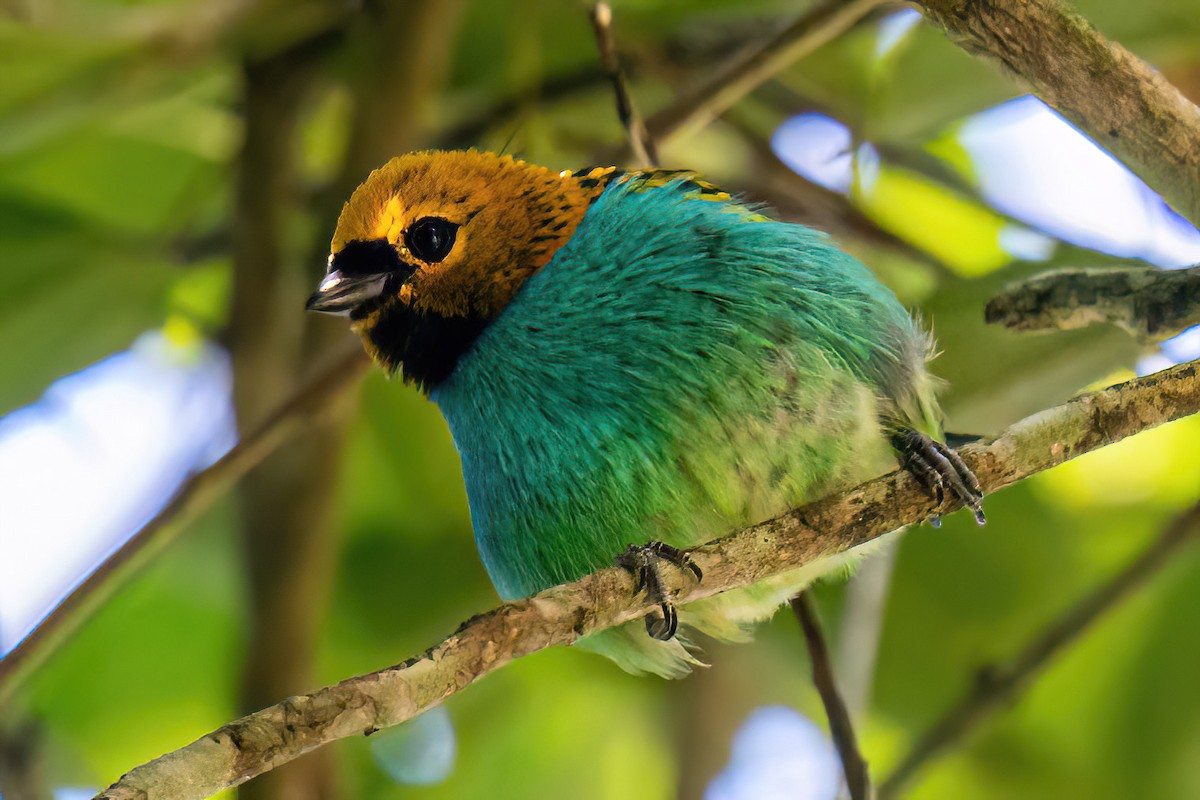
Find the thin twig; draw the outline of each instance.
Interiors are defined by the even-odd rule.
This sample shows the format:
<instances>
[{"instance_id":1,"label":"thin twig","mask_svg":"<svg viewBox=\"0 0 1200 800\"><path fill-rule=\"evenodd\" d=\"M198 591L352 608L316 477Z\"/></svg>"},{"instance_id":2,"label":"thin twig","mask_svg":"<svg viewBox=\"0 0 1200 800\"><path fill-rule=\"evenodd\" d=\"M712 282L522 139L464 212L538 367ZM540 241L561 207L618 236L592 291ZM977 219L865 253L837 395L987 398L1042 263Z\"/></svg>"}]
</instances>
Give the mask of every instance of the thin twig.
<instances>
[{"instance_id":1,"label":"thin twig","mask_svg":"<svg viewBox=\"0 0 1200 800\"><path fill-rule=\"evenodd\" d=\"M341 352L310 379L254 432L244 438L218 461L190 478L163 509L77 587L12 651L0 661L0 703L8 698L58 646L80 627L123 583L175 538L177 534L227 492L236 482L282 443L304 428L305 423L330 405L363 371L368 361L356 342L354 352Z\"/></svg>"},{"instance_id":2,"label":"thin twig","mask_svg":"<svg viewBox=\"0 0 1200 800\"><path fill-rule=\"evenodd\" d=\"M890 800L898 796L916 773L951 746L960 742L985 720L1009 704L1032 684L1038 675L1056 655L1080 638L1098 619L1142 587L1200 534L1200 504L1174 521L1146 551L1110 580L1086 596L1076 605L1045 628L1009 663L981 670L972 689L960 703L951 709L918 740L908 755L879 788L877 800Z\"/></svg>"},{"instance_id":3,"label":"thin twig","mask_svg":"<svg viewBox=\"0 0 1200 800\"><path fill-rule=\"evenodd\" d=\"M638 112L629 91L628 85L618 57L612 25L612 11L608 2L598 2L593 6L590 16L594 30L602 66L612 82L619 118L626 131L629 143L635 157L641 166L650 167L659 163L656 148L644 121Z\"/></svg>"},{"instance_id":4,"label":"thin twig","mask_svg":"<svg viewBox=\"0 0 1200 800\"><path fill-rule=\"evenodd\" d=\"M793 597L790 605L802 628L811 662L813 680L823 703L829 723L831 735L842 763L845 779L851 800L870 800L870 780L868 767L859 750L850 715L838 689L822 627L809 593L806 589Z\"/></svg>"},{"instance_id":5,"label":"thin twig","mask_svg":"<svg viewBox=\"0 0 1200 800\"><path fill-rule=\"evenodd\" d=\"M951 40L970 52L1003 67L1031 88L1033 92L1126 164L1183 216L1200 226L1200 110L1165 79L1162 74L1117 43L1110 41L1058 0L916 0L929 16L944 28Z\"/></svg>"},{"instance_id":6,"label":"thin twig","mask_svg":"<svg viewBox=\"0 0 1200 800\"><path fill-rule=\"evenodd\" d=\"M1160 341L1200 322L1200 267L1177 270L1162 270L1149 267L1128 268L1073 268L1048 271L1007 287L987 303L985 315L988 322L1023 331L1070 330L1103 323L1116 325L1145 343Z\"/></svg>"},{"instance_id":7,"label":"thin twig","mask_svg":"<svg viewBox=\"0 0 1200 800\"><path fill-rule=\"evenodd\" d=\"M625 569L607 568L523 600L506 603L465 622L458 631L422 655L386 669L346 680L236 720L188 745L129 772L96 800L193 800L230 788L328 742L376 730L408 720L513 660L548 647L569 644L590 633L635 619L655 608L635 593L633 576ZM910 475L895 472L698 548L689 553L705 577L700 583L683 573L664 575L663 586L679 605L754 583L870 541L895 529L944 513ZM967 445L959 452L989 493L1073 458L1152 427L1200 411L1200 365L1192 362L1080 397L1017 422L994 439Z\"/></svg>"},{"instance_id":8,"label":"thin twig","mask_svg":"<svg viewBox=\"0 0 1200 800\"><path fill-rule=\"evenodd\" d=\"M760 85L785 68L846 32L873 11L887 4L889 0L825 0L778 33L747 52L734 57L708 78L685 93L675 102L652 116L647 124L656 141L662 142L692 133L704 127Z\"/></svg>"}]
</instances>

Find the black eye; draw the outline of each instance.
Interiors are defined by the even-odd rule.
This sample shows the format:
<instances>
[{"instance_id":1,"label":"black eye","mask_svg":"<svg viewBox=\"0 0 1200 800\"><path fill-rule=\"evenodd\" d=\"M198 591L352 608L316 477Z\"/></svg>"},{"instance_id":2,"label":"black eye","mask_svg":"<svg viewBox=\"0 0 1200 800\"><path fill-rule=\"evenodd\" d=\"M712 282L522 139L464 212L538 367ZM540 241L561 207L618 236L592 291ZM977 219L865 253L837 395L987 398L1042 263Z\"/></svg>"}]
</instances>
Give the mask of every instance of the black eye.
<instances>
[{"instance_id":1,"label":"black eye","mask_svg":"<svg viewBox=\"0 0 1200 800\"><path fill-rule=\"evenodd\" d=\"M447 220L434 217L426 217L411 225L405 235L405 242L410 252L419 259L428 263L439 263L448 256L454 246L458 225Z\"/></svg>"}]
</instances>

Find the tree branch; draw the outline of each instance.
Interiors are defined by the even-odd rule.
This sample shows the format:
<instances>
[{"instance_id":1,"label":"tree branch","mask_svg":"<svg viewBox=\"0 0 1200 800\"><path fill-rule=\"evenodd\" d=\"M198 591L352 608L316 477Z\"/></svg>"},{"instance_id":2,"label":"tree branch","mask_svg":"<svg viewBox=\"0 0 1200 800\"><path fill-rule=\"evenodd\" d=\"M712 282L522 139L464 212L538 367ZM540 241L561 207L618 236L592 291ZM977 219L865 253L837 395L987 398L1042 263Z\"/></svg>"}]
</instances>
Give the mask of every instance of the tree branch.
<instances>
[{"instance_id":1,"label":"tree branch","mask_svg":"<svg viewBox=\"0 0 1200 800\"><path fill-rule=\"evenodd\" d=\"M1147 550L1108 582L1094 590L1075 606L1049 625L1009 663L981 670L973 688L959 704L950 710L919 739L908 755L879 788L877 800L889 800L898 796L906 785L919 770L1024 691L1053 657L1080 638L1098 618L1130 596L1200 534L1200 504L1174 521Z\"/></svg>"},{"instance_id":2,"label":"tree branch","mask_svg":"<svg viewBox=\"0 0 1200 800\"><path fill-rule=\"evenodd\" d=\"M266 58L248 57L243 62L242 105L245 122L242 147L236 161L234 204L231 215L233 280L229 325L225 337L233 367L233 399L240 435L255 429L270 410L284 400L310 354L303 335L309 319L297 312L310 289L305 260L293 246L289 223L305 208L298 159L305 110L320 83L317 69L324 54L340 37L332 36L318 46L292 47ZM312 685L320 612L333 575L331 515L337 483L342 420L349 418L353 399L346 392L321 421L286 443L246 474L238 487L239 535L246 575L248 637L241 671L238 710L248 712ZM334 770L327 754L318 752L243 788L239 800L329 800L335 793Z\"/></svg>"},{"instance_id":3,"label":"tree branch","mask_svg":"<svg viewBox=\"0 0 1200 800\"><path fill-rule=\"evenodd\" d=\"M340 366L350 374L333 375L337 368L291 397L252 437L248 437L223 459L188 481L173 500L80 585L15 649L0 660L0 703L6 698L115 591L196 516L211 505L253 467L296 433L299 421L326 407L362 368L366 360L351 356ZM741 87L728 102L733 102L757 85L746 76L757 75L756 81L765 80L771 73L750 67L760 62L777 64L776 70L845 30L883 0L856 0L862 7L852 21L821 6L745 59L746 66L725 68L704 85L716 87L736 84ZM337 206L375 163L367 160L384 145L407 137L412 130L411 115L390 124L379 123L378 115L394 108L407 108L408 103L381 102L358 104L374 115L372 124L353 127L372 139L347 148L360 156L347 160L338 179L311 204L318 209L326 208L325 218L336 219ZM712 114L691 107L708 101L703 94L693 93L664 111L664 118L691 120L693 114L708 120ZM378 79L381 94L410 82ZM314 44L331 33L324 28L312 37ZM424 66L435 62L434 58L409 59ZM776 63L783 50L791 55ZM338 17L337 25L344 25L347 20ZM421 90L430 82L420 81ZM435 5L425 6L436 13ZM699 123L688 122L689 129ZM667 126L676 131L675 122Z\"/></svg>"},{"instance_id":4,"label":"tree branch","mask_svg":"<svg viewBox=\"0 0 1200 800\"><path fill-rule=\"evenodd\" d=\"M173 540L177 534L228 491L243 476L284 442L303 429L306 422L329 406L363 371L369 362L356 341L353 350L339 352L253 433L245 437L223 457L207 468L191 477L164 508L66 597L40 625L0 662L0 703L7 699L45 660L70 635L131 576Z\"/></svg>"},{"instance_id":5,"label":"tree branch","mask_svg":"<svg viewBox=\"0 0 1200 800\"><path fill-rule=\"evenodd\" d=\"M627 571L611 567L520 601L507 603L466 621L455 633L417 658L297 697L232 722L181 749L132 770L96 800L145 800L202 798L242 782L336 739L367 733L408 720L513 660L548 647L570 644L586 634L642 616L653 607L634 595L634 580ZM941 511L909 475L895 472L693 550L691 554L706 578L697 583L682 575L665 576L666 588L680 604L750 584L861 544ZM1020 421L992 439L969 445L960 452L989 493L1070 459L1146 429L1200 411L1200 367L1193 362L1083 396Z\"/></svg>"},{"instance_id":6,"label":"tree branch","mask_svg":"<svg viewBox=\"0 0 1200 800\"><path fill-rule=\"evenodd\" d=\"M752 197L762 200L786 218L836 234L844 233L863 243L890 251L909 259L942 270L946 267L931 255L881 228L861 211L845 196L813 183L783 164L759 131L755 130L734 111L723 117L730 129L739 135L750 154L753 163L741 182L726 186L730 189L741 189Z\"/></svg>"},{"instance_id":7,"label":"tree branch","mask_svg":"<svg viewBox=\"0 0 1200 800\"><path fill-rule=\"evenodd\" d=\"M357 341L313 360L317 365L295 390L265 421L222 458L184 483L171 501L65 598L17 647L0 659L0 704L4 701L125 582L162 550L191 522L225 494L254 467L305 428L307 421L327 411L361 374L369 362ZM386 158L388 154L410 148L415 134L408 104L397 102L395 86L403 86L405 92L427 94L436 82L431 79L384 80L395 75L378 70L372 74L372 85L360 100L353 130L360 132L335 183L310 203L323 212L319 217L334 221L340 204L370 167ZM422 4L422 19L415 22L409 6L389 9L389 27L377 25L380 37L403 26L426 51L388 49L388 54L402 53L418 63L423 75L437 70L448 49L439 45L439 38L421 35L421 31L436 24L443 26L459 4L431 3ZM307 327L323 326L324 335L307 334L309 352L322 352L331 339L350 339L343 326L313 316ZM335 32L325 30L293 46L298 49L322 48ZM374 95L386 96L391 91L389 103ZM323 256L311 263L324 264ZM412 59L413 51L422 58Z\"/></svg>"},{"instance_id":8,"label":"tree branch","mask_svg":"<svg viewBox=\"0 0 1200 800\"><path fill-rule=\"evenodd\" d=\"M988 302L985 311L986 321L1022 331L1071 330L1101 323L1116 325L1146 344L1160 341L1200 322L1200 267L1177 270L1162 270L1149 267L1131 268L1077 268L1048 271L1007 287Z\"/></svg>"},{"instance_id":9,"label":"tree branch","mask_svg":"<svg viewBox=\"0 0 1200 800\"><path fill-rule=\"evenodd\" d=\"M810 658L814 683L822 700L830 727L831 735L843 766L843 773L851 800L871 800L871 791L868 767L859 750L852 722L847 708L838 689L827 647L818 616L809 593L806 589L793 597L790 605L802 628Z\"/></svg>"},{"instance_id":10,"label":"tree branch","mask_svg":"<svg viewBox=\"0 0 1200 800\"><path fill-rule=\"evenodd\" d=\"M53 800L54 793L46 779L44 762L45 736L40 724L31 717L12 709L5 708L4 720L0 722L0 795L11 800Z\"/></svg>"},{"instance_id":11,"label":"tree branch","mask_svg":"<svg viewBox=\"0 0 1200 800\"><path fill-rule=\"evenodd\" d=\"M846 32L873 11L887 4L889 0L825 0L780 32L750 51L735 57L704 81L683 94L671 105L652 116L647 124L651 134L658 142L685 135L704 127L764 82L783 69Z\"/></svg>"},{"instance_id":12,"label":"tree branch","mask_svg":"<svg viewBox=\"0 0 1200 800\"><path fill-rule=\"evenodd\" d=\"M1200 111L1157 71L1114 41L1110 41L1057 0L917 0L917 4L961 47L1012 72L1038 96L1126 164L1183 216L1200 226Z\"/></svg>"},{"instance_id":13,"label":"tree branch","mask_svg":"<svg viewBox=\"0 0 1200 800\"><path fill-rule=\"evenodd\" d=\"M636 109L618 58L612 24L612 8L607 2L598 2L593 7L590 14L602 66L613 86L619 119L626 131L629 144L639 164L645 167L653 167L659 162L655 146L644 121Z\"/></svg>"}]
</instances>

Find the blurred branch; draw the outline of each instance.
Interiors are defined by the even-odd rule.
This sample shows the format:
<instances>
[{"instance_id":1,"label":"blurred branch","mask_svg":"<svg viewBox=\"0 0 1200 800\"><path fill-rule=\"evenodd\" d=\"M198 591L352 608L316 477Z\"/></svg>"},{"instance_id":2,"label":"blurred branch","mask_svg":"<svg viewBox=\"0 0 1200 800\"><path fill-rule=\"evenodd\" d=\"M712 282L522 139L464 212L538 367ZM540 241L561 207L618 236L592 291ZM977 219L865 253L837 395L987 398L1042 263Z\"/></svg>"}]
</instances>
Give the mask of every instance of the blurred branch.
<instances>
[{"instance_id":1,"label":"blurred branch","mask_svg":"<svg viewBox=\"0 0 1200 800\"><path fill-rule=\"evenodd\" d=\"M332 347L322 356L330 336L315 335L309 361L318 363L308 379L282 381L281 386L297 385L295 392L271 411L263 407L264 421L219 460L184 483L168 504L67 596L18 646L0 660L0 703L7 699L125 583L169 544L189 524L222 497L257 465L302 430L312 434L310 420L327 412L363 372L368 361L356 342L348 348ZM358 149L348 156L338 184L353 188L365 163L378 163L389 152L397 126L371 123L382 113L378 107L372 108L370 95L360 103L359 124ZM296 44L294 52L316 57L339 38L333 31L323 31ZM447 3L425 3L428 22L445 28ZM264 231L245 218L242 229L247 252L264 242L254 242L255 233ZM325 206L340 203L349 189L324 192ZM346 339L343 325L326 325L325 332ZM297 282L298 298L293 308L301 308L304 286ZM408 27L419 38L419 28L409 16ZM405 136L414 135L412 125L404 125ZM428 47L435 47L430 36L420 40ZM243 190L251 194L258 188L248 183ZM422 69L430 69L431 59L423 59ZM296 486L291 486L289 496L296 496ZM263 209L263 203L254 202L253 207ZM255 341L249 332L242 339ZM384 122L402 112L393 112ZM402 17L400 8L392 16Z\"/></svg>"},{"instance_id":2,"label":"blurred branch","mask_svg":"<svg viewBox=\"0 0 1200 800\"><path fill-rule=\"evenodd\" d=\"M790 605L802 628L810 658L814 682L826 711L832 737L842 763L845 780L851 800L871 800L871 788L868 767L859 750L850 715L838 689L826 642L817 613L808 591L804 590L791 599Z\"/></svg>"},{"instance_id":3,"label":"blurred branch","mask_svg":"<svg viewBox=\"0 0 1200 800\"><path fill-rule=\"evenodd\" d=\"M357 342L352 351L340 350L256 429L211 466L191 477L168 504L58 605L51 614L12 651L0 661L0 701L5 700L127 580L175 538L178 533L229 491L237 481L281 444L301 430L360 376L368 361Z\"/></svg>"},{"instance_id":4,"label":"blurred branch","mask_svg":"<svg viewBox=\"0 0 1200 800\"><path fill-rule=\"evenodd\" d=\"M1144 585L1185 547L1200 535L1200 504L1174 521L1147 550L1108 582L1100 586L1043 630L1009 663L980 670L973 688L961 702L949 711L918 740L909 754L879 788L877 800L890 800L898 796L918 771L948 748L960 742L981 723L1011 702L1028 688L1051 659L1082 636L1093 623Z\"/></svg>"},{"instance_id":5,"label":"blurred branch","mask_svg":"<svg viewBox=\"0 0 1200 800\"><path fill-rule=\"evenodd\" d=\"M917 0L917 4L961 47L1012 72L1038 96L1125 163L1193 224L1200 224L1200 111L1157 71L1117 43L1106 38L1057 0Z\"/></svg>"},{"instance_id":6,"label":"blurred branch","mask_svg":"<svg viewBox=\"0 0 1200 800\"><path fill-rule=\"evenodd\" d=\"M240 434L253 427L285 396L305 360L302 334L306 321L300 310L308 287L302 255L292 243L290 220L302 211L298 161L302 115L313 99L317 76L317 54L310 48L291 48L265 58L249 57L243 62L242 103L245 124L242 147L237 157L232 229L233 290L227 339L233 366L233 400ZM314 424L283 445L246 475L238 489L239 535L246 572L248 636L240 677L238 708L245 712L312 685L317 628L332 569L330 520L338 461L336 449L326 444L339 419L349 416L346 396L331 404L322 424ZM242 800L327 800L334 795L333 771L326 754L301 760L243 788Z\"/></svg>"},{"instance_id":7,"label":"blurred branch","mask_svg":"<svg viewBox=\"0 0 1200 800\"><path fill-rule=\"evenodd\" d=\"M1018 218L992 204L984 195L980 187L948 163L918 147L897 144L889 142L871 142L879 154L884 165L901 169L939 184L948 192L962 200L977 206L1016 229L1032 231L1056 241L1057 252L1063 250L1063 243L1059 242L1059 236L1045 228L1044 220Z\"/></svg>"},{"instance_id":8,"label":"blurred branch","mask_svg":"<svg viewBox=\"0 0 1200 800\"><path fill-rule=\"evenodd\" d=\"M7 800L52 800L54 793L46 779L43 766L44 735L40 725L32 719L21 714L6 714L0 721L0 795ZM9 713L16 709L0 709Z\"/></svg>"},{"instance_id":9,"label":"blurred branch","mask_svg":"<svg viewBox=\"0 0 1200 800\"><path fill-rule=\"evenodd\" d=\"M735 57L702 82L683 94L671 105L652 116L647 124L651 134L658 142L685 135L704 127L772 76L846 32L873 11L887 4L889 0L825 0L784 29L753 49Z\"/></svg>"},{"instance_id":10,"label":"blurred branch","mask_svg":"<svg viewBox=\"0 0 1200 800\"><path fill-rule=\"evenodd\" d=\"M352 10L351 4L328 0L259 0L249 3L238 0L210 0L205 4L178 6L147 6L131 9L119 16L121 33L144 43L141 50L170 62L200 61L225 48L263 58L294 49L305 41L325 38L339 33Z\"/></svg>"},{"instance_id":11,"label":"blurred branch","mask_svg":"<svg viewBox=\"0 0 1200 800\"><path fill-rule=\"evenodd\" d=\"M617 53L615 39L612 27L612 8L607 2L598 2L593 6L590 15L594 30L602 66L612 83L615 94L618 116L627 134L629 144L640 166L651 167L658 164L658 155L653 141L642 118L634 105Z\"/></svg>"},{"instance_id":12,"label":"blurred branch","mask_svg":"<svg viewBox=\"0 0 1200 800\"><path fill-rule=\"evenodd\" d=\"M545 103L555 102L595 88L608 79L603 70L594 64L587 64L582 68L555 74L547 77L545 81L518 90L502 98L491 105L475 111L468 117L437 133L435 137L441 147L452 148L463 148L480 145L479 140L491 127L515 114L521 109L534 101Z\"/></svg>"},{"instance_id":13,"label":"blurred branch","mask_svg":"<svg viewBox=\"0 0 1200 800\"><path fill-rule=\"evenodd\" d=\"M271 370L292 370L345 334L343 326L300 311L323 264L341 203L372 168L396 154L420 146L427 103L440 85L453 47L461 3L444 0L409 0L366 5L346 21L346 55L351 61L347 82L353 101L348 138L340 170L328 186L311 198L310 211L321 226L308 248L291 248L286 264L286 283L235 294L234 323L233 349L238 417L252 419L257 406L286 384L271 380ZM249 583L251 627L243 674L242 711L249 711L314 685L313 664L317 638L336 561L334 503L352 405L335 402L325 419L283 447L244 480L241 490L244 542ZM270 113L295 74L312 65L301 53L285 52L247 70L247 146L243 154L235 231L246 228L255 246L280 259L288 240L281 227L264 227L253 220L276 215L300 194L294 187L280 191L297 168L296 124L302 103ZM337 794L329 753L319 753L244 787L243 800L327 800ZM247 257L240 247L235 250L235 275L247 277L246 283L260 282L271 261ZM283 75L273 75L277 62L286 67ZM267 335L254 331L267 323L272 329ZM266 113L271 116L260 125L250 124Z\"/></svg>"},{"instance_id":14,"label":"blurred branch","mask_svg":"<svg viewBox=\"0 0 1200 800\"><path fill-rule=\"evenodd\" d=\"M654 606L634 594L634 577L624 569L608 568L523 600L506 603L467 621L455 633L420 656L384 670L352 678L308 695L297 696L228 724L185 747L130 771L96 800L143 800L203 798L274 768L328 742L373 731L408 720L511 661L547 647L569 644L588 634L642 616ZM681 604L754 583L848 549L942 511L912 478L898 471L710 543L690 553L706 578L698 583L683 575L664 575L665 589ZM1149 428L1200 411L1200 365L1193 362L1083 396L1020 421L994 438L969 445L959 451L989 493L1043 470Z\"/></svg>"},{"instance_id":15,"label":"blurred branch","mask_svg":"<svg viewBox=\"0 0 1200 800\"><path fill-rule=\"evenodd\" d=\"M297 212L298 182L294 160L301 115L316 77L313 61L325 48L298 47L264 60L249 60L242 65L242 103L245 123L242 145L237 158L231 226L233 278L229 328L224 338L232 356L234 377L233 394L240 432L259 424L268 410L278 404L294 381L301 361L297 344L304 317L295 310L303 305L303 285L295 276L296 267L287 243L288 218Z\"/></svg>"},{"instance_id":16,"label":"blurred branch","mask_svg":"<svg viewBox=\"0 0 1200 800\"><path fill-rule=\"evenodd\" d=\"M855 207L848 197L815 184L798 174L781 162L765 138L738 114L731 111L723 120L740 136L751 155L753 164L743 185L728 187L732 189L741 188L753 198L764 201L786 218L833 233L843 233L871 246L889 250L912 260L942 270L945 266L929 254L885 230Z\"/></svg>"},{"instance_id":17,"label":"blurred branch","mask_svg":"<svg viewBox=\"0 0 1200 800\"><path fill-rule=\"evenodd\" d=\"M1200 322L1200 267L1177 270L1162 270L1149 267L1130 268L1074 268L1049 271L1007 287L987 303L984 316L988 322L1023 331L1070 330L1102 323L1116 325L1145 343L1160 341Z\"/></svg>"},{"instance_id":18,"label":"blurred branch","mask_svg":"<svg viewBox=\"0 0 1200 800\"><path fill-rule=\"evenodd\" d=\"M968 202L986 209L987 213L999 217L1009 224L1022 229L1028 229L1056 239L1055 235L1043 229L1036 221L1018 219L993 206L983 195L979 187L948 162L909 142L899 143L883 139L869 142L886 166L897 167L939 184L947 191ZM784 117L807 111L837 117L837 111L827 104L803 95L777 82L771 86L771 92L763 92L762 101L776 113ZM911 250L921 253L925 261L944 269L945 265L917 248L907 245ZM769 135L756 134L756 138L762 141L760 146L770 152ZM864 141L856 132L852 131L853 141L852 150ZM724 116L725 121L733 122L736 118L733 111ZM796 174L786 164L784 168L788 173Z\"/></svg>"},{"instance_id":19,"label":"blurred branch","mask_svg":"<svg viewBox=\"0 0 1200 800\"><path fill-rule=\"evenodd\" d=\"M889 0L830 0L803 15L786 28L731 59L644 124L652 141L662 141L701 129L779 71L837 37L866 17L872 11L890 4ZM594 87L598 80L612 77L611 69L598 70L590 65L580 71L552 77L543 85L522 90L442 133L438 138L446 146L459 147L477 144L477 139L489 126L511 114L533 97L545 100L554 100ZM620 151L611 149L596 156L595 163L614 163L620 160ZM723 41L719 50L728 45Z\"/></svg>"}]
</instances>

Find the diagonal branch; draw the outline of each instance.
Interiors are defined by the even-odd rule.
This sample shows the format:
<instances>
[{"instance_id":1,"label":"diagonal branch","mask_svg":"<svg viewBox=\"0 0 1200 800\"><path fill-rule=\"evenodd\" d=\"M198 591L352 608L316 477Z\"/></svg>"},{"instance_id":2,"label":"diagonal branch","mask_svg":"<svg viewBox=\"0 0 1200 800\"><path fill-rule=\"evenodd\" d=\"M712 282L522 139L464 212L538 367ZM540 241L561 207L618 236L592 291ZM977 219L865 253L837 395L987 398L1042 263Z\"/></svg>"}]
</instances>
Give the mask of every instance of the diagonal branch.
<instances>
[{"instance_id":1,"label":"diagonal branch","mask_svg":"<svg viewBox=\"0 0 1200 800\"><path fill-rule=\"evenodd\" d=\"M1037 95L1137 173L1177 211L1195 224L1200 224L1200 110L1156 70L1117 43L1111 42L1059 0L917 0L917 4L948 33L949 38L967 51L998 64L1016 76Z\"/></svg>"},{"instance_id":2,"label":"diagonal branch","mask_svg":"<svg viewBox=\"0 0 1200 800\"><path fill-rule=\"evenodd\" d=\"M1116 325L1143 342L1160 341L1200 322L1200 267L1177 270L1161 270L1149 267L1129 268L1073 268L1048 271L1007 287L988 302L985 311L986 321L1022 331L1071 330L1101 323Z\"/></svg>"},{"instance_id":3,"label":"diagonal branch","mask_svg":"<svg viewBox=\"0 0 1200 800\"><path fill-rule=\"evenodd\" d=\"M1186 546L1200 536L1200 506L1196 506L1173 522L1147 550L1114 577L1083 598L1079 603L1049 625L1010 662L981 671L972 691L956 706L951 709L918 740L908 755L879 788L877 800L890 800L901 795L904 788L919 770L1020 694L1037 676L1055 656L1082 636L1094 622L1142 586Z\"/></svg>"},{"instance_id":4,"label":"diagonal branch","mask_svg":"<svg viewBox=\"0 0 1200 800\"><path fill-rule=\"evenodd\" d=\"M829 723L831 735L842 763L845 781L851 800L871 800L871 787L868 766L861 754L848 709L838 688L821 624L810 592L804 590L791 599L790 605L802 628L810 658L814 683L821 698Z\"/></svg>"},{"instance_id":5,"label":"diagonal branch","mask_svg":"<svg viewBox=\"0 0 1200 800\"><path fill-rule=\"evenodd\" d=\"M162 549L192 521L219 499L249 471L286 441L304 428L304 423L322 412L358 378L368 361L356 342L353 351L338 353L258 428L211 466L191 477L164 508L66 597L40 625L0 662L0 702L9 697L44 661L57 646L66 639L133 574Z\"/></svg>"},{"instance_id":6,"label":"diagonal branch","mask_svg":"<svg viewBox=\"0 0 1200 800\"><path fill-rule=\"evenodd\" d=\"M96 800L183 800L202 798L245 781L331 741L378 730L408 720L511 661L548 647L569 644L588 634L644 615L652 607L635 596L633 577L625 570L611 567L520 601L506 603L467 621L453 635L415 659L297 697L232 722L186 746L135 769L99 796ZM696 549L691 554L706 578L697 584L682 576L667 576L666 587L681 604L750 584L864 543L896 529L928 518L939 509L910 476L893 472L850 490L817 502ZM960 452L989 493L1036 473L1146 429L1200 411L1200 365L1193 362L1080 397L1020 421L992 439L969 445Z\"/></svg>"},{"instance_id":7,"label":"diagonal branch","mask_svg":"<svg viewBox=\"0 0 1200 800\"><path fill-rule=\"evenodd\" d=\"M889 0L825 0L753 50L737 56L702 82L683 94L672 104L652 116L648 122L650 132L656 140L662 142L697 131L707 125L764 82L794 62L806 56L846 32L872 12L888 4Z\"/></svg>"}]
</instances>

